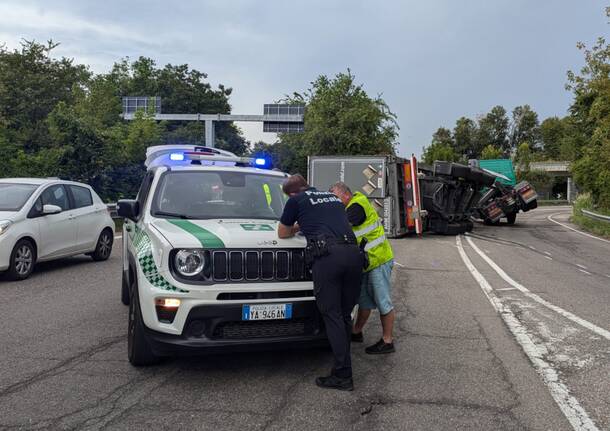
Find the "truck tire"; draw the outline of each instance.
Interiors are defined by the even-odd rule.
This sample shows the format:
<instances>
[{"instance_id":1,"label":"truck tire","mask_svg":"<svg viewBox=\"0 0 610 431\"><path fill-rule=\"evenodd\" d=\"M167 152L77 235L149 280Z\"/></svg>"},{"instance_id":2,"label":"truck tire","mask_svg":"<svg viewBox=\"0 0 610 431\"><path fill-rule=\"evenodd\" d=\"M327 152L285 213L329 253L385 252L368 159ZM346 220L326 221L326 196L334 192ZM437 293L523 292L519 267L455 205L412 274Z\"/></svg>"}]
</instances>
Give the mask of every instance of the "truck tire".
<instances>
[{"instance_id":1,"label":"truck tire","mask_svg":"<svg viewBox=\"0 0 610 431\"><path fill-rule=\"evenodd\" d=\"M142 366L147 366L157 364L161 359L154 354L146 338L144 330L144 325L139 302L139 297L135 280L133 281L130 291L130 299L128 323L128 357L129 361L132 365L137 367Z\"/></svg>"},{"instance_id":2,"label":"truck tire","mask_svg":"<svg viewBox=\"0 0 610 431\"><path fill-rule=\"evenodd\" d=\"M515 223L517 215L517 212L514 212L507 215L507 222L509 225L513 225Z\"/></svg>"}]
</instances>

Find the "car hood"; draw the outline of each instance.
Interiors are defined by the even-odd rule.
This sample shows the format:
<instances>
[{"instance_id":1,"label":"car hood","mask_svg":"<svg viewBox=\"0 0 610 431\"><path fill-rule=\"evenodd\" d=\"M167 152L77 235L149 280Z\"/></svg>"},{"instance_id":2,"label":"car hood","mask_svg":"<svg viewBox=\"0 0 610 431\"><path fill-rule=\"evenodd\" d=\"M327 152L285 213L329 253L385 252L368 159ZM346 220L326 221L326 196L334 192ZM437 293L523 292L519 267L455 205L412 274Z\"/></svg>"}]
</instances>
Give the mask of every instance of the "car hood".
<instances>
[{"instance_id":1,"label":"car hood","mask_svg":"<svg viewBox=\"0 0 610 431\"><path fill-rule=\"evenodd\" d=\"M13 221L18 213L19 212L11 211L0 211L0 220L9 220Z\"/></svg>"},{"instance_id":2,"label":"car hood","mask_svg":"<svg viewBox=\"0 0 610 431\"><path fill-rule=\"evenodd\" d=\"M305 237L299 236L287 239L279 239L277 233L278 222L274 220L254 220L248 219L212 220L157 219L152 224L171 244L175 248L300 248L304 248L306 244Z\"/></svg>"}]
</instances>

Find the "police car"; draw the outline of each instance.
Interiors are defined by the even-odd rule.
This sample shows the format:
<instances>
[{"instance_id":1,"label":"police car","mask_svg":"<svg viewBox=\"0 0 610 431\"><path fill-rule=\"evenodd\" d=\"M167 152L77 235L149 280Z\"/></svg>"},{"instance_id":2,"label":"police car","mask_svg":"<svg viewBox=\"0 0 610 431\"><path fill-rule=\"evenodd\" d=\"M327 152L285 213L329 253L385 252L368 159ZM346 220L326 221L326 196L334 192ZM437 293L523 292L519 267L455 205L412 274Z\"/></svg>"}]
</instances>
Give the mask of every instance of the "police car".
<instances>
[{"instance_id":1,"label":"police car","mask_svg":"<svg viewBox=\"0 0 610 431\"><path fill-rule=\"evenodd\" d=\"M323 328L315 306L311 276L304 259L305 238L278 239L276 231L287 198L281 188L287 174L271 170L267 158L239 158L232 153L212 148L192 146L158 146L148 148L146 162L147 170L136 200L119 200L116 210L124 219L122 303L129 305L128 358L134 366L153 364L160 358L177 352L196 353L269 347L297 343L317 343L325 339Z\"/></svg>"}]
</instances>

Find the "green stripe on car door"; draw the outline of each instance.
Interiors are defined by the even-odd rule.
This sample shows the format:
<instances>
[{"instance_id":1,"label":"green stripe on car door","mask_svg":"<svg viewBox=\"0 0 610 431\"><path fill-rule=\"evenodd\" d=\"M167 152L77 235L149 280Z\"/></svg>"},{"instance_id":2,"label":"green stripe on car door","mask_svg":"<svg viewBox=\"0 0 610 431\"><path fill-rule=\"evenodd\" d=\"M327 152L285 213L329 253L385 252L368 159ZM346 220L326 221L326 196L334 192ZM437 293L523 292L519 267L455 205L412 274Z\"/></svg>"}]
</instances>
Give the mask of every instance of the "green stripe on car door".
<instances>
[{"instance_id":1,"label":"green stripe on car door","mask_svg":"<svg viewBox=\"0 0 610 431\"><path fill-rule=\"evenodd\" d=\"M189 233L198 239L204 248L225 248L225 245L221 239L217 236L211 232L187 220L168 219L167 221Z\"/></svg>"}]
</instances>

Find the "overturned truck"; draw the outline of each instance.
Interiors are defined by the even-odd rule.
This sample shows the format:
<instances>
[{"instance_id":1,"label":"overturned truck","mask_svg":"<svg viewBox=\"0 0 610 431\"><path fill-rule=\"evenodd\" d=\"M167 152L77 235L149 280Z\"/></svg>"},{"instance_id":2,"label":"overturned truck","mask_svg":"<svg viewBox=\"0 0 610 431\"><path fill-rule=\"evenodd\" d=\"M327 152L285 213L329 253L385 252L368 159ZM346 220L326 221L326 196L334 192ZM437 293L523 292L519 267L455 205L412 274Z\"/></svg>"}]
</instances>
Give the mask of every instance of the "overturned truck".
<instances>
[{"instance_id":1,"label":"overturned truck","mask_svg":"<svg viewBox=\"0 0 610 431\"><path fill-rule=\"evenodd\" d=\"M424 229L439 234L454 235L472 230L475 217L489 223L497 223L503 216L514 223L514 215L520 210L527 211L536 207L536 193L528 183L523 182L513 186L498 181L503 175L483 168L436 160L432 165L418 165L415 157L408 159L391 156L310 156L308 166L309 183L320 189L326 190L337 181L343 181L354 191L358 191L366 195L377 210L382 220L388 237L399 237L411 232L421 233Z\"/></svg>"}]
</instances>

